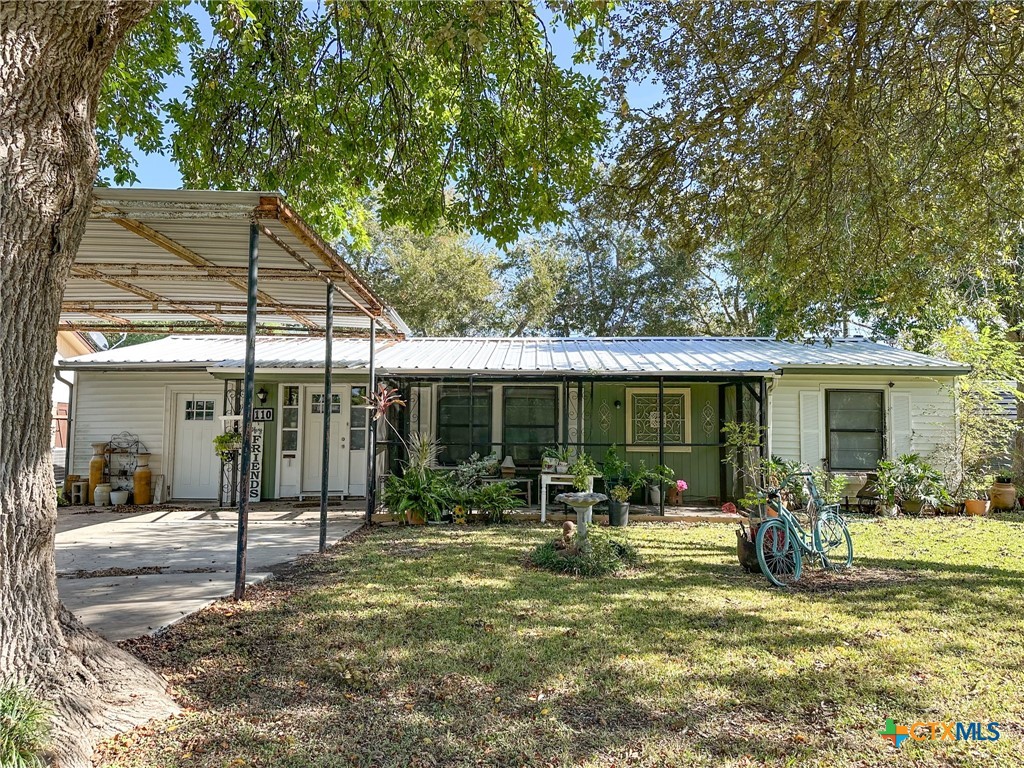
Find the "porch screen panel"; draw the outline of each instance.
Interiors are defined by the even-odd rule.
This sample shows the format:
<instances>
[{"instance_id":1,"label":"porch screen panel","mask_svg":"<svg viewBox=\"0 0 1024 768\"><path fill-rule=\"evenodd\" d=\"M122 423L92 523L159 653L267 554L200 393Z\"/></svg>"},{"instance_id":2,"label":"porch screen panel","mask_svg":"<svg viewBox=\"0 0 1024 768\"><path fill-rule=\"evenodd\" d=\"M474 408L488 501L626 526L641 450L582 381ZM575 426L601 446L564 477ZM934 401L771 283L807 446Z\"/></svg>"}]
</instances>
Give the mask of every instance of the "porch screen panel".
<instances>
[{"instance_id":1,"label":"porch screen panel","mask_svg":"<svg viewBox=\"0 0 1024 768\"><path fill-rule=\"evenodd\" d=\"M884 392L871 390L828 390L826 394L826 405L828 440L828 460L831 470L873 470L884 456Z\"/></svg>"},{"instance_id":2,"label":"porch screen panel","mask_svg":"<svg viewBox=\"0 0 1024 768\"><path fill-rule=\"evenodd\" d=\"M490 387L474 386L471 399L469 386L444 386L439 389L437 416L437 436L440 444L439 463L447 465L455 464L465 460L475 451L483 455L491 454L492 430L492 393ZM472 413L470 406L472 398Z\"/></svg>"},{"instance_id":3,"label":"porch screen panel","mask_svg":"<svg viewBox=\"0 0 1024 768\"><path fill-rule=\"evenodd\" d=\"M517 464L539 464L544 447L555 445L558 441L558 405L559 391L557 387L538 387L506 386L503 391L503 434L504 454L511 455Z\"/></svg>"}]
</instances>

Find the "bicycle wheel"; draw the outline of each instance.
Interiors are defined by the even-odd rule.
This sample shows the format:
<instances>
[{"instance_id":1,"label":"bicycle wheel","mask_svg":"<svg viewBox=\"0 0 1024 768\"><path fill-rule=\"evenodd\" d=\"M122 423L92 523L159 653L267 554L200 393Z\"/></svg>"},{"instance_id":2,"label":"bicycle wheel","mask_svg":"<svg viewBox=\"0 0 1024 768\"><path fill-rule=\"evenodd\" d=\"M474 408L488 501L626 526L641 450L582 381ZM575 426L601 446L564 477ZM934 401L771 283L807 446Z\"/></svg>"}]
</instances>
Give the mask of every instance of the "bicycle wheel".
<instances>
[{"instance_id":1,"label":"bicycle wheel","mask_svg":"<svg viewBox=\"0 0 1024 768\"><path fill-rule=\"evenodd\" d=\"M758 528L756 540L756 550L759 564L764 575L776 586L785 587L799 579L802 571L802 558L797 537L791 532L783 521L776 518L765 521Z\"/></svg>"},{"instance_id":2,"label":"bicycle wheel","mask_svg":"<svg viewBox=\"0 0 1024 768\"><path fill-rule=\"evenodd\" d=\"M846 568L852 566L853 552L852 539L845 522L842 517L833 513L825 513L818 521L817 525L819 542L822 549L821 555L824 567L832 569Z\"/></svg>"}]
</instances>

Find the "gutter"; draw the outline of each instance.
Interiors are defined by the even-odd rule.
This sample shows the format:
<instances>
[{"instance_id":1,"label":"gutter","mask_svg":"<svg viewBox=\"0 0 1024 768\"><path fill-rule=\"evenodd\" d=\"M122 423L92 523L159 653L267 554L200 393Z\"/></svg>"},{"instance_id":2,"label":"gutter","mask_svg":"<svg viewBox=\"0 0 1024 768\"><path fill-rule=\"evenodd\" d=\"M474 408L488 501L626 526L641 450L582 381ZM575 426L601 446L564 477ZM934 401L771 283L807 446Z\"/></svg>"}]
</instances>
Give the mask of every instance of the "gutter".
<instances>
[{"instance_id":1,"label":"gutter","mask_svg":"<svg viewBox=\"0 0 1024 768\"><path fill-rule=\"evenodd\" d=\"M809 365L785 365L778 370L779 376L786 373L797 374L824 374L863 375L882 374L924 376L944 375L949 376L968 375L972 370L971 366L964 365L932 366L917 366L911 367L901 366L858 365L853 363L833 366Z\"/></svg>"}]
</instances>

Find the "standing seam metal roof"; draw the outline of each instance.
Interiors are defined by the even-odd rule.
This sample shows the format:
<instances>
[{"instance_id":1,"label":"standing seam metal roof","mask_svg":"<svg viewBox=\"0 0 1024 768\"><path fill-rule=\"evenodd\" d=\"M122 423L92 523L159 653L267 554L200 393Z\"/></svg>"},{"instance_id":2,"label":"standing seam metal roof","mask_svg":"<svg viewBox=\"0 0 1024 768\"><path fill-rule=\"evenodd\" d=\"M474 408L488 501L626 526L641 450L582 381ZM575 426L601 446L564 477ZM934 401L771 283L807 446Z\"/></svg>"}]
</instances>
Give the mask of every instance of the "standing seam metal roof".
<instances>
[{"instance_id":1,"label":"standing seam metal roof","mask_svg":"<svg viewBox=\"0 0 1024 768\"><path fill-rule=\"evenodd\" d=\"M378 342L376 363L380 372L419 374L467 373L496 374L534 373L622 375L665 374L766 373L783 369L852 368L957 374L969 371L965 365L859 338L801 342L746 337L470 338L414 338ZM226 369L241 368L244 352L244 339L233 336L173 336L153 342L82 356L62 363L71 368L148 367L212 367ZM261 337L256 344L257 367L267 369L323 368L324 339ZM335 369L361 369L368 365L368 343L366 339L336 338L332 349Z\"/></svg>"}]
</instances>

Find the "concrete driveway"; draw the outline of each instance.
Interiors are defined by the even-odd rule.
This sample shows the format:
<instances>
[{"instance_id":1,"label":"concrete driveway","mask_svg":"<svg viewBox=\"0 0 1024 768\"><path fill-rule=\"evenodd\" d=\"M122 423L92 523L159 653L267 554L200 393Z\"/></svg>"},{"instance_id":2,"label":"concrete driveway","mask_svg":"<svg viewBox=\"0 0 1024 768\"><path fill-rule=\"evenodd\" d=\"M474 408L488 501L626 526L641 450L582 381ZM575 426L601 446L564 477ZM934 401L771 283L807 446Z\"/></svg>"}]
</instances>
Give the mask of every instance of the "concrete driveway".
<instances>
[{"instance_id":1,"label":"concrete driveway","mask_svg":"<svg viewBox=\"0 0 1024 768\"><path fill-rule=\"evenodd\" d=\"M163 510L128 516L109 512L73 513L81 508L60 511L56 549L59 594L63 602L86 624L112 641L153 633L233 592L236 536L236 514L232 511L204 510ZM319 510L260 505L251 511L248 539L247 584L259 583L270 575L272 567L318 551ZM340 541L361 526L361 513L337 509L329 511L328 544Z\"/></svg>"}]
</instances>

